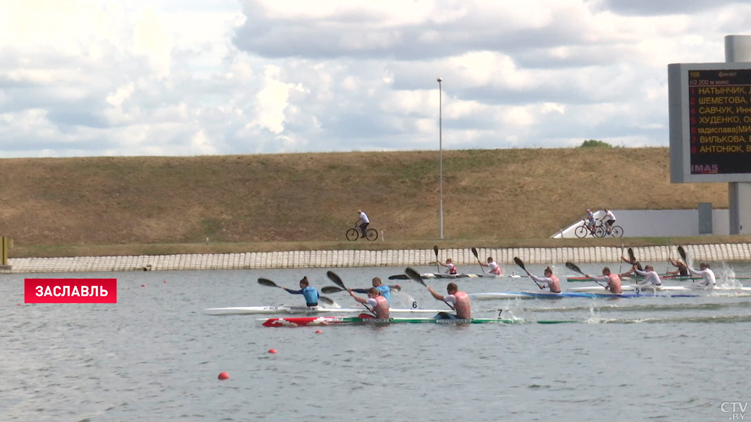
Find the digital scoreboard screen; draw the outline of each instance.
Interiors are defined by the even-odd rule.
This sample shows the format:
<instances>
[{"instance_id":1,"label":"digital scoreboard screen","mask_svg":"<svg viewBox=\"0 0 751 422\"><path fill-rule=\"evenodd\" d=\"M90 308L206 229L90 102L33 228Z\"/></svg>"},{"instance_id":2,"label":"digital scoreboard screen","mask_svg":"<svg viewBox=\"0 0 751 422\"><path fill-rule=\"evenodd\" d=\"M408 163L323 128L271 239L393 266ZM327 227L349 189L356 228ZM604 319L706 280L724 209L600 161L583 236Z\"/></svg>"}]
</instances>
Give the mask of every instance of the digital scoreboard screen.
<instances>
[{"instance_id":1,"label":"digital scoreboard screen","mask_svg":"<svg viewBox=\"0 0 751 422\"><path fill-rule=\"evenodd\" d=\"M751 69L736 70L688 70L689 128L691 142L690 151L690 174L710 174L751 173Z\"/></svg>"},{"instance_id":2,"label":"digital scoreboard screen","mask_svg":"<svg viewBox=\"0 0 751 422\"><path fill-rule=\"evenodd\" d=\"M751 182L751 63L703 63L699 64L668 64L671 174L671 182Z\"/></svg>"}]
</instances>

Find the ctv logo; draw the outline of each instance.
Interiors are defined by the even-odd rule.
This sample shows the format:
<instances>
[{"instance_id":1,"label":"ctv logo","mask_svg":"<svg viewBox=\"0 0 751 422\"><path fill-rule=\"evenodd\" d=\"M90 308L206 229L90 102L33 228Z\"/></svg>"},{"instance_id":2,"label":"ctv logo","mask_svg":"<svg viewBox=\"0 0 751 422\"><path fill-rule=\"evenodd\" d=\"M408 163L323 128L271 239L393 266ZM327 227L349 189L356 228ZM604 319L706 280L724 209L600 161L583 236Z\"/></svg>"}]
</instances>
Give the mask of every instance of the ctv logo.
<instances>
[{"instance_id":1,"label":"ctv logo","mask_svg":"<svg viewBox=\"0 0 751 422\"><path fill-rule=\"evenodd\" d=\"M739 421L743 421L745 417L746 410L749 402L723 402L720 407L722 412L729 414L728 420Z\"/></svg>"}]
</instances>

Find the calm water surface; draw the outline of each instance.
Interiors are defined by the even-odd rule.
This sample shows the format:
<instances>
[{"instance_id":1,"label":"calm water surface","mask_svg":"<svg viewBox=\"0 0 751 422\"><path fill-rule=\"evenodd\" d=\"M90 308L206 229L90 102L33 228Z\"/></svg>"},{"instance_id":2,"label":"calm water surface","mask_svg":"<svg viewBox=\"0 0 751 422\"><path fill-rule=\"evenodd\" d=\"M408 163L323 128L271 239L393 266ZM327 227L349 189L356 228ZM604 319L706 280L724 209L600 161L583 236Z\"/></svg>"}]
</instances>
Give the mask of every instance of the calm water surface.
<instances>
[{"instance_id":1,"label":"calm water surface","mask_svg":"<svg viewBox=\"0 0 751 422\"><path fill-rule=\"evenodd\" d=\"M312 327L270 329L256 326L254 316L205 316L201 310L211 307L300 304L303 298L256 284L259 276L293 288L304 274L316 288L331 284L322 269L300 270L3 275L0 279L0 416L1 421L317 421L391 420L396 421L640 421L645 420L730 421L734 414L722 410L722 402L751 402L751 297L644 298L474 301L474 316L494 317L502 307L505 316L531 320L575 320L572 324L542 325L537 324L449 326L437 325L348 326L316 328ZM22 306L24 277L117 277L118 304L42 304ZM530 279L458 280L461 289L470 293L529 290L536 288ZM403 268L334 269L349 287L367 287L373 276L387 277L404 269ZM446 306L432 299L422 285L400 280L403 290L393 300L404 308L416 299L420 307L436 309ZM739 275L751 275L751 264L733 264L731 269ZM355 304L345 293L328 295L345 307ZM436 280L427 282L443 292L446 281ZM598 272L602 265L581 266L586 272ZM232 379L218 382L218 373L228 371ZM463 268L464 272L480 272L478 266ZM587 284L564 282L566 288ZM541 273L541 266L530 266L530 271ZM560 265L561 275L571 273ZM744 418L751 419L751 408Z\"/></svg>"}]
</instances>

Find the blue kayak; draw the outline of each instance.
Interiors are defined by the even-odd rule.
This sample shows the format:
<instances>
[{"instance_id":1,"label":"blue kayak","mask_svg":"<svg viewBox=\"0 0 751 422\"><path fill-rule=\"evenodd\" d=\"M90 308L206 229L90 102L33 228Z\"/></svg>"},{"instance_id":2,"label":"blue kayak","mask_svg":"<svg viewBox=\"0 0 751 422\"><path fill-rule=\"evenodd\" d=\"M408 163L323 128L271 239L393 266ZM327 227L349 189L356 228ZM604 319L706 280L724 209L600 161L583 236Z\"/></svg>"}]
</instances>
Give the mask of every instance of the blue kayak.
<instances>
[{"instance_id":1,"label":"blue kayak","mask_svg":"<svg viewBox=\"0 0 751 422\"><path fill-rule=\"evenodd\" d=\"M607 293L567 292L558 293L544 292L519 291L521 292L476 293L472 293L468 295L471 299L484 300L511 299L551 299L574 298L630 298L653 297L668 297L675 298L698 297L699 295L684 294L656 293L651 292L645 293L623 293L619 294Z\"/></svg>"}]
</instances>

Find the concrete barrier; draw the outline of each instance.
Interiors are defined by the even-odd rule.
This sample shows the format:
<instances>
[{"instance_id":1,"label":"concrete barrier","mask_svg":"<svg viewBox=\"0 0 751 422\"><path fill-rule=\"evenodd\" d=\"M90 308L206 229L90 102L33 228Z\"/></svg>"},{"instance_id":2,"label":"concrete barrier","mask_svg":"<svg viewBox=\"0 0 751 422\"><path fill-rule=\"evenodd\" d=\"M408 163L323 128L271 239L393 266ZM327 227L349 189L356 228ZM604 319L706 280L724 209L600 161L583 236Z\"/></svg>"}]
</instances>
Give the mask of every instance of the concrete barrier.
<instances>
[{"instance_id":1,"label":"concrete barrier","mask_svg":"<svg viewBox=\"0 0 751 422\"><path fill-rule=\"evenodd\" d=\"M390 267L429 266L435 261L433 249L421 250L355 251L314 251L258 252L223 254L197 254L137 256L37 258L12 258L8 260L12 269L0 270L3 273L109 272L116 271L222 270L253 269L366 267L386 266ZM513 265L513 257L517 256L529 264L559 265L569 261L579 263L618 263L623 252L621 247L591 247L579 248L563 247L559 248L478 248L478 256L482 259L491 255L500 264ZM686 252L692 261L751 261L751 244L709 244L705 245L684 245ZM677 247L672 246L633 247L636 257L643 262L667 261L668 257L679 258ZM471 266L476 269L477 262L470 249L450 249L441 251L441 259L451 258L461 271L468 271L465 266Z\"/></svg>"}]
</instances>

